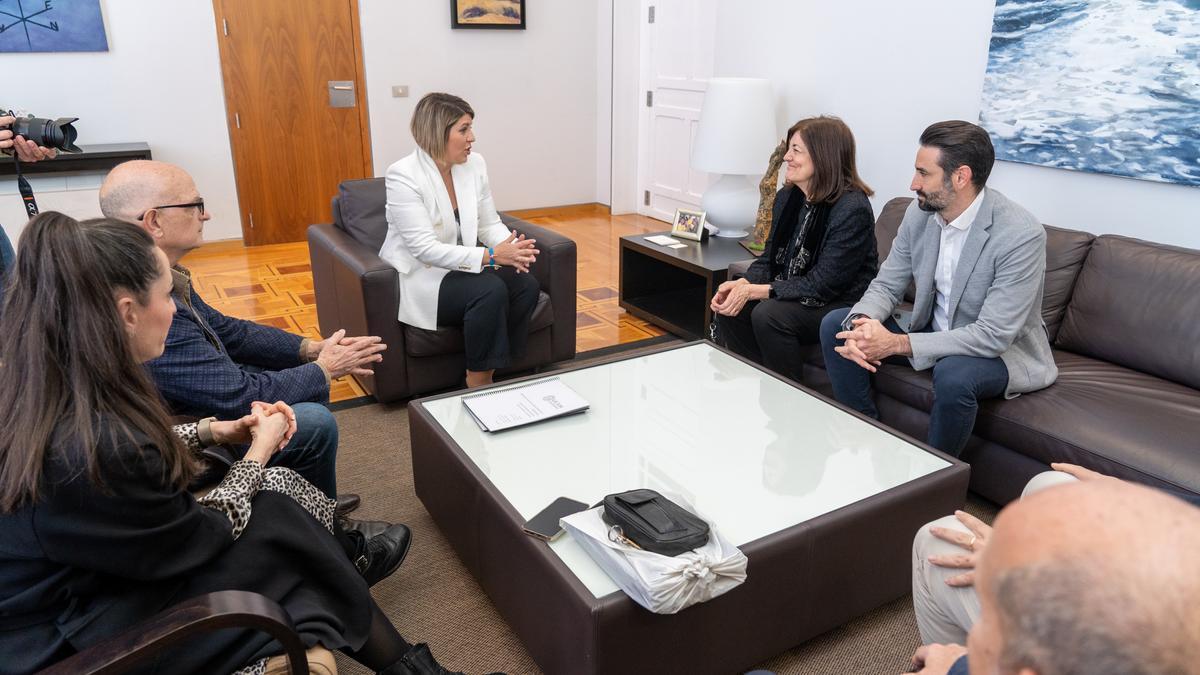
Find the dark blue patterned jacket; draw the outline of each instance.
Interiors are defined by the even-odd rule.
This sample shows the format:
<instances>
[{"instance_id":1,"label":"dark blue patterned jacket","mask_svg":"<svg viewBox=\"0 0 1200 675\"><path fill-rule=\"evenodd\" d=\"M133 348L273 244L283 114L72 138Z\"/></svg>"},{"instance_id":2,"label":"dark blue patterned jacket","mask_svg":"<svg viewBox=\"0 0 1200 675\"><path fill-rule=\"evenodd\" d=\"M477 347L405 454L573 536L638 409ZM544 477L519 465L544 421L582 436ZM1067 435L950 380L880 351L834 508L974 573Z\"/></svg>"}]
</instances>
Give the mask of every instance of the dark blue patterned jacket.
<instances>
[{"instance_id":1,"label":"dark blue patterned jacket","mask_svg":"<svg viewBox=\"0 0 1200 675\"><path fill-rule=\"evenodd\" d=\"M206 304L192 287L187 271L176 267L174 297L177 308L162 356L147 363L148 370L174 414L200 417L215 416L221 419L234 419L247 414L253 401L275 402L281 400L290 405L306 401L327 403L329 394L329 382L324 370L318 364L302 362L300 355L302 337L275 328L225 316Z\"/></svg>"}]
</instances>

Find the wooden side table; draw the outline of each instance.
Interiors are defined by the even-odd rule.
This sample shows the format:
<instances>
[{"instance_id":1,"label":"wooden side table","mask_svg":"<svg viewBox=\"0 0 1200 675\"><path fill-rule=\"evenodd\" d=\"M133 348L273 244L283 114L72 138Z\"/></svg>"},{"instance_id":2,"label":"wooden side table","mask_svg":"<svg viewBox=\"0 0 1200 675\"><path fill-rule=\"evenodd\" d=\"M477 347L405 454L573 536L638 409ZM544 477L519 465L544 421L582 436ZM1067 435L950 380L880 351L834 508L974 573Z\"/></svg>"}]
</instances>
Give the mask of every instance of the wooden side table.
<instances>
[{"instance_id":1,"label":"wooden side table","mask_svg":"<svg viewBox=\"0 0 1200 675\"><path fill-rule=\"evenodd\" d=\"M704 243L680 239L675 240L686 245L682 248L668 248L645 240L648 236L669 235L668 231L621 237L619 245L620 306L632 314L685 338L693 339L706 337L712 314L709 303L718 286L727 279L729 264L753 259L753 255L735 240L711 237Z\"/></svg>"}]
</instances>

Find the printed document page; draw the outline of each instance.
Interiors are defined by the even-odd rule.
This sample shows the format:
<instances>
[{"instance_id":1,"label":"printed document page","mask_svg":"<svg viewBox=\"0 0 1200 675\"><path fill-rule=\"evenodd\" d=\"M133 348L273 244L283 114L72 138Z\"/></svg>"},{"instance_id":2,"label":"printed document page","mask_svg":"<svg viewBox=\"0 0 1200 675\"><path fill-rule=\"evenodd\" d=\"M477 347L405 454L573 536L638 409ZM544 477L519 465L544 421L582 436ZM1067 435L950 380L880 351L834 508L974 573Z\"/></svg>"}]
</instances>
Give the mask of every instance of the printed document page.
<instances>
[{"instance_id":1,"label":"printed document page","mask_svg":"<svg viewBox=\"0 0 1200 675\"><path fill-rule=\"evenodd\" d=\"M495 432L565 415L581 412L588 408L588 402L556 377L493 392L463 396L462 401L483 430Z\"/></svg>"}]
</instances>

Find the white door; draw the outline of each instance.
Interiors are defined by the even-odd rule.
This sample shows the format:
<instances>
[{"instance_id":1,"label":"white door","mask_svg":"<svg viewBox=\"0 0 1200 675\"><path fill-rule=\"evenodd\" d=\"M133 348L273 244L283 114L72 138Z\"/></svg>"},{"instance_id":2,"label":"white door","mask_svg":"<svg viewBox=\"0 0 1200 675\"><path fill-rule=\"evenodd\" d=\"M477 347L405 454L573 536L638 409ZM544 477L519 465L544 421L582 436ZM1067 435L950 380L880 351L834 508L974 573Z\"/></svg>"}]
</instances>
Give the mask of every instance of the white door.
<instances>
[{"instance_id":1,"label":"white door","mask_svg":"<svg viewBox=\"0 0 1200 675\"><path fill-rule=\"evenodd\" d=\"M644 110L639 126L639 213L667 221L672 220L676 208L698 208L702 194L709 181L708 173L691 170L689 161L705 90L713 69L713 46L715 35L716 0L643 0L643 17L647 23L641 50L643 102Z\"/></svg>"}]
</instances>

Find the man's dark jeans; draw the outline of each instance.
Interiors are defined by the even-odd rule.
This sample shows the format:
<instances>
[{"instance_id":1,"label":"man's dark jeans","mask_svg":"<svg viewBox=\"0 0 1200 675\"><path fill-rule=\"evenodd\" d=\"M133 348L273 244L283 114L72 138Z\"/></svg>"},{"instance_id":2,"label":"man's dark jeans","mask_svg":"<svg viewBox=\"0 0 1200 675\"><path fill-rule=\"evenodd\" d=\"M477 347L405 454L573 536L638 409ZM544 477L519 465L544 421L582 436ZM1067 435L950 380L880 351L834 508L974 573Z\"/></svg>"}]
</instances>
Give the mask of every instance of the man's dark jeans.
<instances>
[{"instance_id":1,"label":"man's dark jeans","mask_svg":"<svg viewBox=\"0 0 1200 675\"><path fill-rule=\"evenodd\" d=\"M273 456L267 466L285 466L297 472L330 498L337 498L336 459L339 440L339 433L335 418L325 406L318 403L304 402L292 406L297 422L297 430L287 446Z\"/></svg>"},{"instance_id":2,"label":"man's dark jeans","mask_svg":"<svg viewBox=\"0 0 1200 675\"><path fill-rule=\"evenodd\" d=\"M978 409L978 400L1004 395L1008 381L1008 370L1001 359L955 355L940 358L933 367L934 402L930 415L930 426L927 439L928 444L950 455L959 456L970 437ZM834 348L843 343L834 336L841 331L841 324L849 314L850 308L833 310L823 318L821 329L821 342L826 368L838 401L875 419L880 418L872 394L871 373L837 353ZM892 333L903 333L894 320L889 319L883 324Z\"/></svg>"}]
</instances>

